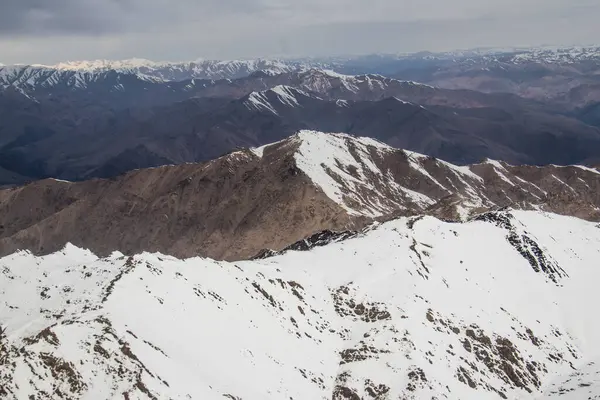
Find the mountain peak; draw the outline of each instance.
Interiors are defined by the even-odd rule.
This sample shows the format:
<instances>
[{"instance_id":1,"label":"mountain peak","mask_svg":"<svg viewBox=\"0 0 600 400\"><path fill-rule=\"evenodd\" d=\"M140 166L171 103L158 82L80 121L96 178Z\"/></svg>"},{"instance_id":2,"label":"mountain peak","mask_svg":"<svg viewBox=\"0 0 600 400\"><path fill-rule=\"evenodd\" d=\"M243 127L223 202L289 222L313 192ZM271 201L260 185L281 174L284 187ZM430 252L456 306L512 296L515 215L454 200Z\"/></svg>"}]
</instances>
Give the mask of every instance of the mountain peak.
<instances>
[{"instance_id":1,"label":"mountain peak","mask_svg":"<svg viewBox=\"0 0 600 400\"><path fill-rule=\"evenodd\" d=\"M600 172L592 168L579 166L557 167L514 166L489 159L482 163L469 166L460 166L411 151L396 149L384 143L370 138L353 136L343 133L325 133L303 129L293 136L278 143L287 143L286 148L292 148L295 164L329 199L343 207L349 215L376 218L402 213L430 212L448 219L464 220L482 210L511 206L528 209L544 209L585 215L593 219L600 216L600 197L584 195L585 201L571 204L569 198L547 198L548 194L560 187L561 192L567 187L568 192L581 194L600 182ZM260 158L273 144L251 150Z\"/></svg>"},{"instance_id":2,"label":"mountain peak","mask_svg":"<svg viewBox=\"0 0 600 400\"><path fill-rule=\"evenodd\" d=\"M505 207L518 209L546 211L600 221L600 197L596 188L600 186L600 171L575 166L557 167L514 166L490 162L467 166L459 166L417 153L398 149L369 138L355 137L348 134L303 130L284 140L254 149L238 151L206 163L177 165L135 170L107 181L97 180L67 183L48 179L12 189L0 190L0 213L5 216L0 244L0 255L26 248L41 253L57 250L69 241L103 255L118 250L128 253L150 249L186 258L200 254L221 259L238 259L255 255L264 248L277 250L322 230L354 230L376 221L385 221L399 216L432 215L450 221L465 221L480 213ZM95 229L90 233L87 221L94 221ZM204 228L190 230L190 225ZM139 208L140 201L149 206ZM176 194L177 207L172 206Z\"/></svg>"},{"instance_id":3,"label":"mountain peak","mask_svg":"<svg viewBox=\"0 0 600 400\"><path fill-rule=\"evenodd\" d=\"M297 88L284 85L278 85L273 88L258 92L251 92L243 101L247 108L251 110L264 111L279 115L278 108L282 106L287 107L301 107L301 102L303 98L317 98L317 97Z\"/></svg>"}]
</instances>

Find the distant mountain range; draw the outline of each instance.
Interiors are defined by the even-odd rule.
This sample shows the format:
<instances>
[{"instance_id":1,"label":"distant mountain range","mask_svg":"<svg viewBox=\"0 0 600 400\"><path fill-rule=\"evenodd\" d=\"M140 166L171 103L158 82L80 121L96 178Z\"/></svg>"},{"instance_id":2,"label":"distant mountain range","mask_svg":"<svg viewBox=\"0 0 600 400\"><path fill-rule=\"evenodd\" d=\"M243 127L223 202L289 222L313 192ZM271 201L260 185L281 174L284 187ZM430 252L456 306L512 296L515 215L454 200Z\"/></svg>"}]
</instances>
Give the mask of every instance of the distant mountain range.
<instances>
[{"instance_id":1,"label":"distant mountain range","mask_svg":"<svg viewBox=\"0 0 600 400\"><path fill-rule=\"evenodd\" d=\"M196 80L164 83L140 80L137 76L108 72L85 89L70 90L58 87L23 92L11 87L0 92L0 165L3 169L1 182L5 184L17 183L30 178L55 177L70 180L114 176L136 168L210 160L236 148L258 146L282 139L302 129L342 132L373 137L395 146L464 164L491 158L515 163L546 164L595 163L600 152L600 130L575 118L557 113L540 103L509 94L487 94L475 91L442 89L409 81L401 81L378 75L350 76L311 68L305 71L273 74L260 71L236 80Z\"/></svg>"},{"instance_id":2,"label":"distant mountain range","mask_svg":"<svg viewBox=\"0 0 600 400\"><path fill-rule=\"evenodd\" d=\"M63 63L51 66L41 65L24 65L0 66L0 86L12 86L24 89L47 88L66 85L76 89L84 88L95 81L104 77L108 73L115 72L121 74L136 75L139 79L150 82L180 81L194 79L234 79L247 76L256 71L278 74L313 67L324 67L324 63L305 61L255 60L239 61L201 61L174 63L159 63L146 60L132 60L116 61L101 60L97 61L89 61Z\"/></svg>"},{"instance_id":3,"label":"distant mountain range","mask_svg":"<svg viewBox=\"0 0 600 400\"><path fill-rule=\"evenodd\" d=\"M152 81L179 81L193 79L237 79L259 71L276 74L313 68L328 69L347 74L381 74L388 75L400 72L435 67L475 67L481 65L494 67L510 65L519 66L528 64L574 66L587 63L588 65L600 62L600 47L582 47L550 48L494 49L459 51L442 53L423 52L412 54L379 54L360 56L286 59L224 60L201 60L181 62L157 62L143 59L78 61L66 62L53 65L0 65L0 86L31 87L50 87L68 82L74 87L82 87L94 80L93 75L103 74L111 71L136 75L141 79Z\"/></svg>"},{"instance_id":4,"label":"distant mountain range","mask_svg":"<svg viewBox=\"0 0 600 400\"><path fill-rule=\"evenodd\" d=\"M50 176L70 180L114 176L135 168L209 160L238 147L258 146L282 139L302 129L345 132L361 136L371 136L395 146L464 164L491 158L518 164L594 164L600 162L600 71L597 48L572 48L568 49L484 50L436 54L386 55L295 60L201 61L185 63L158 63L142 60L77 62L46 66L0 66L0 185L15 184Z\"/></svg>"}]
</instances>

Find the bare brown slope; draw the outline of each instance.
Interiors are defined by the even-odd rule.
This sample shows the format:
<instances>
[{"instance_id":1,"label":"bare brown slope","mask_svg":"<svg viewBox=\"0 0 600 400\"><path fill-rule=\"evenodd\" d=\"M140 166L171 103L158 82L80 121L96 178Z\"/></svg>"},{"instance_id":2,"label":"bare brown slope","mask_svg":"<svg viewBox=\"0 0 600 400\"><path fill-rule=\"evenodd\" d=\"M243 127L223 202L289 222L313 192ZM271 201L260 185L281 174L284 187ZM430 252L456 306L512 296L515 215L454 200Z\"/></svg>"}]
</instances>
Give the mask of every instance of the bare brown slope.
<instances>
[{"instance_id":1,"label":"bare brown slope","mask_svg":"<svg viewBox=\"0 0 600 400\"><path fill-rule=\"evenodd\" d=\"M353 228L344 211L321 193L293 164L293 150L287 142L266 151L262 159L248 151L238 152L205 164L192 164L134 171L114 180L95 180L79 183L68 183L52 180L36 182L23 187L0 191L0 253L5 254L21 249L29 249L37 253L47 253L60 249L67 241L105 255L117 249L124 252L157 251L181 257L202 255L218 259L239 259L254 255L263 248L280 248L325 228L342 229Z\"/></svg>"},{"instance_id":2,"label":"bare brown slope","mask_svg":"<svg viewBox=\"0 0 600 400\"><path fill-rule=\"evenodd\" d=\"M478 213L501 207L547 211L596 221L600 220L600 171L585 167L517 166L491 161L466 167L459 167L437 159L393 148L371 139L359 139L346 135L304 131L281 142L266 147L261 157L251 150L238 151L205 164L188 164L133 171L115 179L72 183L48 179L17 188L0 190L0 254L7 254L22 248L44 254L58 250L69 242L103 255L118 250L127 253L156 251L181 257L205 256L217 259L237 260L253 256L263 249L279 250L319 231L358 229L375 220L386 220L402 215L432 215L448 220L463 220ZM312 157L309 163L298 163L294 157ZM324 193L338 193L340 197L335 201ZM322 188L313 182L333 186Z\"/></svg>"}]
</instances>

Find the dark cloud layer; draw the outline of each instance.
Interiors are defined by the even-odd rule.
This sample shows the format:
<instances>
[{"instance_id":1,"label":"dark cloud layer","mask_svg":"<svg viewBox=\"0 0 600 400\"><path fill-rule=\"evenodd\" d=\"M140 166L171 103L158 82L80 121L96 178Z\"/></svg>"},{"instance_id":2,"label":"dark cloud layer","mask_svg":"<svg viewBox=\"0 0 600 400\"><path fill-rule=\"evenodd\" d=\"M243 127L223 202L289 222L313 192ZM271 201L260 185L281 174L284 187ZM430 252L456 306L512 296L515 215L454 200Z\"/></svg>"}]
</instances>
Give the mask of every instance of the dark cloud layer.
<instances>
[{"instance_id":1,"label":"dark cloud layer","mask_svg":"<svg viewBox=\"0 0 600 400\"><path fill-rule=\"evenodd\" d=\"M0 63L31 62L51 63L66 59L143 57L154 59L230 58L278 55L313 55L430 50L444 50L482 46L516 46L542 44L588 44L600 38L600 3L595 0L368 0L158 0L0 0Z\"/></svg>"}]
</instances>

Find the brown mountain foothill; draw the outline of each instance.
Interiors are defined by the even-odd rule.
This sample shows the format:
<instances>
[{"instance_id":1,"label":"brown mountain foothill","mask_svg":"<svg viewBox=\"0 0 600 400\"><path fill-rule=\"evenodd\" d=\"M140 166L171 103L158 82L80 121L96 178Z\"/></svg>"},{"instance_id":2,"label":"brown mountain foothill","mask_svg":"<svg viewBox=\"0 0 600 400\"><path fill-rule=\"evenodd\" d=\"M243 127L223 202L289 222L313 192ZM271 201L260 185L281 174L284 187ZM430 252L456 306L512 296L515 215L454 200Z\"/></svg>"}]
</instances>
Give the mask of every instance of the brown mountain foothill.
<instances>
[{"instance_id":1,"label":"brown mountain foothill","mask_svg":"<svg viewBox=\"0 0 600 400\"><path fill-rule=\"evenodd\" d=\"M292 137L260 148L239 150L209 162L135 170L114 178L75 182L47 179L21 186L0 190L0 254L9 254L17 250L29 250L37 254L46 254L62 249L68 242L104 256L117 250L127 254L143 252L159 252L179 257L201 256L229 260L247 259L266 249L277 251L321 231L357 231L376 221L384 221L400 216L430 214L446 220L465 220L478 213L503 207L546 211L600 221L600 173L597 169L581 166L514 166L491 160L469 166L457 166L435 158L394 148L373 139L303 130Z\"/></svg>"}]
</instances>

